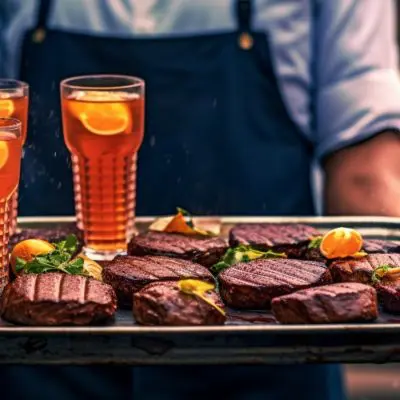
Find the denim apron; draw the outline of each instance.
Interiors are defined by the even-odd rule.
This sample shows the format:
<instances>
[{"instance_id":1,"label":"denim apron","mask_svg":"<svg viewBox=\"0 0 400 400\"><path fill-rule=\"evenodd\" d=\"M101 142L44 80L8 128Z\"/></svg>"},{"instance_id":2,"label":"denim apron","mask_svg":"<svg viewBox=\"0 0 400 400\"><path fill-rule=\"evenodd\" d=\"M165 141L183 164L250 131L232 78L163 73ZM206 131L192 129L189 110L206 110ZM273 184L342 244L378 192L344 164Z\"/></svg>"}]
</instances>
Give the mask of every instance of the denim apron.
<instances>
[{"instance_id":1,"label":"denim apron","mask_svg":"<svg viewBox=\"0 0 400 400\"><path fill-rule=\"evenodd\" d=\"M46 25L52 0L42 0L36 28L27 33L24 42L20 78L29 83L31 92L29 132L22 172L20 203L22 215L57 215L73 213L72 178L68 153L63 142L60 120L59 82L66 77L85 74L108 73L140 76L146 81L146 123L145 140L139 153L137 193L137 214L142 215L169 214L179 205L197 214L252 215L313 215L314 209L310 187L310 165L312 146L302 135L288 114L278 88L266 33L253 31L251 23L251 0L232 0L237 18L237 30L231 33L156 39L137 39L103 38L48 29ZM19 385L9 385L8 398L43 399L133 398L142 400L215 398L246 399L285 399L292 398L316 400L344 399L339 367L333 366L203 367L149 367L128 369L106 368L43 367L3 369L2 378Z\"/></svg>"}]
</instances>

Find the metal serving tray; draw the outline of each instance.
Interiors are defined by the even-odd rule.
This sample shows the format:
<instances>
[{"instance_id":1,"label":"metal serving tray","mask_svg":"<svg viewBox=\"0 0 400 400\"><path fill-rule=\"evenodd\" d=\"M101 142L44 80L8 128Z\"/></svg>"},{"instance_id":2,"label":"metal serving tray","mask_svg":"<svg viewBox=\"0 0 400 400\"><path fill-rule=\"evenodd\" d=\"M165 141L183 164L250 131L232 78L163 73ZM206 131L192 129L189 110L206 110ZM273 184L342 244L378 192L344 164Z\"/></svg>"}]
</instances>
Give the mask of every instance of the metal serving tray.
<instances>
[{"instance_id":1,"label":"metal serving tray","mask_svg":"<svg viewBox=\"0 0 400 400\"><path fill-rule=\"evenodd\" d=\"M115 323L107 326L85 327L22 327L10 325L0 321L0 364L120 364L143 365L194 364L266 364L339 362L348 363L383 363L400 361L400 317L382 314L378 322L365 324L299 325L282 326L276 323L269 313L231 312L228 324L224 326L182 327L144 327L135 325L130 312L119 311ZM299 222L311 224L323 231L338 226L356 227L365 237L400 240L400 218L330 217L221 217L225 235L233 224L244 222ZM49 228L73 222L73 218L20 218L21 228ZM138 230L145 229L154 218L148 217L137 219Z\"/></svg>"}]
</instances>

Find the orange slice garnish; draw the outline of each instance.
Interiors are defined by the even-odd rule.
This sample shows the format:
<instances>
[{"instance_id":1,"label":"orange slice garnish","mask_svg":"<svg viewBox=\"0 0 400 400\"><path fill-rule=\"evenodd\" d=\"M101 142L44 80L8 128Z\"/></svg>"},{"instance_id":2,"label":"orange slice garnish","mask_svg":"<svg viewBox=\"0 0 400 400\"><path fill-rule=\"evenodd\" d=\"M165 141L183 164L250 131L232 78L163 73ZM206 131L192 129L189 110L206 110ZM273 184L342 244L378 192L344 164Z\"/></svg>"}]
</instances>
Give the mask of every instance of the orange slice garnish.
<instances>
[{"instance_id":1,"label":"orange slice garnish","mask_svg":"<svg viewBox=\"0 0 400 400\"><path fill-rule=\"evenodd\" d=\"M178 215L175 215L165 228L164 232L174 233L191 234L197 234L196 230L192 227L188 225L184 216L180 213L176 214Z\"/></svg>"},{"instance_id":2,"label":"orange slice garnish","mask_svg":"<svg viewBox=\"0 0 400 400\"><path fill-rule=\"evenodd\" d=\"M55 249L53 245L45 240L37 239L27 239L16 244L11 253L10 262L12 268L15 274L16 273L15 266L16 266L17 258L20 258L27 262L31 261L38 255L47 254L51 252Z\"/></svg>"},{"instance_id":3,"label":"orange slice garnish","mask_svg":"<svg viewBox=\"0 0 400 400\"><path fill-rule=\"evenodd\" d=\"M323 237L320 246L321 253L328 259L351 257L361 257L366 255L365 253L361 252L363 241L361 234L357 231L349 228L340 227L327 232Z\"/></svg>"},{"instance_id":4,"label":"orange slice garnish","mask_svg":"<svg viewBox=\"0 0 400 400\"><path fill-rule=\"evenodd\" d=\"M114 135L123 133L128 130L131 123L131 118L129 109L122 96L116 93L104 92L91 92L82 94L75 99L83 101L71 103L71 111L82 123L89 132L99 135Z\"/></svg>"},{"instance_id":5,"label":"orange slice garnish","mask_svg":"<svg viewBox=\"0 0 400 400\"><path fill-rule=\"evenodd\" d=\"M0 141L0 170L6 165L9 155L9 151L7 143L4 141Z\"/></svg>"},{"instance_id":6,"label":"orange slice garnish","mask_svg":"<svg viewBox=\"0 0 400 400\"><path fill-rule=\"evenodd\" d=\"M14 110L14 104L12 100L6 99L1 99L0 97L0 117L4 118L8 118L9 117L13 114Z\"/></svg>"}]
</instances>

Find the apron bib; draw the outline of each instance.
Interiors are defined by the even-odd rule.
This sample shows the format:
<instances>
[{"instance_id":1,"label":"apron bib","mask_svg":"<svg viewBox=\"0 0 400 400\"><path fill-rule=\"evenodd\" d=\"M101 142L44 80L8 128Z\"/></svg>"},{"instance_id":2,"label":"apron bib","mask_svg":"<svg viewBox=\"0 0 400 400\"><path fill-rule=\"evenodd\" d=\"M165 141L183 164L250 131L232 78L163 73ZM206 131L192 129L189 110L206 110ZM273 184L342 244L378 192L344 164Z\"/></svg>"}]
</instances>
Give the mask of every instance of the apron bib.
<instances>
[{"instance_id":1,"label":"apron bib","mask_svg":"<svg viewBox=\"0 0 400 400\"><path fill-rule=\"evenodd\" d=\"M40 17L38 27L25 37L20 78L29 83L31 92L29 132L23 165L21 189L21 215L55 215L74 214L70 156L64 144L61 128L59 83L62 79L76 75L109 73L139 76L146 81L146 120L145 139L139 154L137 185L137 215L172 214L179 205L197 214L252 215L312 215L314 210L310 186L310 164L312 149L288 115L277 85L266 34L250 31L249 7L243 7L238 19L240 29L234 33L166 39L123 39L96 37L46 29L47 12Z\"/></svg>"},{"instance_id":2,"label":"apron bib","mask_svg":"<svg viewBox=\"0 0 400 400\"><path fill-rule=\"evenodd\" d=\"M25 36L20 78L31 84L31 96L28 141L24 159L20 195L21 215L57 215L73 213L72 180L69 157L61 134L59 84L62 79L75 75L105 73L136 75L146 80L146 121L145 140L139 153L137 199L137 215L171 214L180 205L197 214L310 215L314 213L309 176L312 149L289 117L279 92L266 35L251 30L251 2L240 0L233 2L236 6L238 29L232 33L168 39L121 39L101 38L46 29L51 0L42 0L37 27ZM147 400L220 399L219 390L232 400L273 400L293 398L308 400L344 400L339 368L335 366L185 367L114 368L40 367L29 368L13 367L1 368L4 382L21 382L6 388L2 398L54 400L128 398Z\"/></svg>"}]
</instances>

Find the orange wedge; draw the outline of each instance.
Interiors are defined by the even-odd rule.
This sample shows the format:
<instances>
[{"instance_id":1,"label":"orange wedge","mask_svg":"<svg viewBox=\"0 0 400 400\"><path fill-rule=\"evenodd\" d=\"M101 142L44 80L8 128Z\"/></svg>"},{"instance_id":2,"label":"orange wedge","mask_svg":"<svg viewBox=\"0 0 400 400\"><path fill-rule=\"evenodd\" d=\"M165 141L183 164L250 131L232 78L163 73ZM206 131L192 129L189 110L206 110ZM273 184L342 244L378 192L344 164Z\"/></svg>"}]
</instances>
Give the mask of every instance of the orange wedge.
<instances>
[{"instance_id":1,"label":"orange wedge","mask_svg":"<svg viewBox=\"0 0 400 400\"><path fill-rule=\"evenodd\" d=\"M9 117L13 114L14 110L14 104L12 100L6 99L0 99L0 117L4 118L8 118Z\"/></svg>"},{"instance_id":2,"label":"orange wedge","mask_svg":"<svg viewBox=\"0 0 400 400\"><path fill-rule=\"evenodd\" d=\"M54 250L54 246L50 243L46 241L39 239L28 239L18 243L12 251L10 259L10 263L14 273L16 273L15 269L17 258L20 258L28 262L30 261L38 255L47 254Z\"/></svg>"},{"instance_id":3,"label":"orange wedge","mask_svg":"<svg viewBox=\"0 0 400 400\"><path fill-rule=\"evenodd\" d=\"M361 252L363 241L361 234L357 231L349 228L340 227L327 232L323 237L320 246L321 252L327 259L364 256L365 254Z\"/></svg>"},{"instance_id":4,"label":"orange wedge","mask_svg":"<svg viewBox=\"0 0 400 400\"><path fill-rule=\"evenodd\" d=\"M129 109L122 96L117 93L103 92L91 92L82 94L76 99L80 102L70 102L71 112L78 118L89 132L99 135L114 135L123 133L128 129L131 124L131 118Z\"/></svg>"},{"instance_id":5,"label":"orange wedge","mask_svg":"<svg viewBox=\"0 0 400 400\"><path fill-rule=\"evenodd\" d=\"M189 234L197 234L196 230L195 230L187 224L185 217L180 213L176 214L178 215L175 215L165 228L164 232L176 233Z\"/></svg>"},{"instance_id":6,"label":"orange wedge","mask_svg":"<svg viewBox=\"0 0 400 400\"><path fill-rule=\"evenodd\" d=\"M9 151L7 143L3 141L0 141L0 169L1 169L6 165L9 155Z\"/></svg>"}]
</instances>

